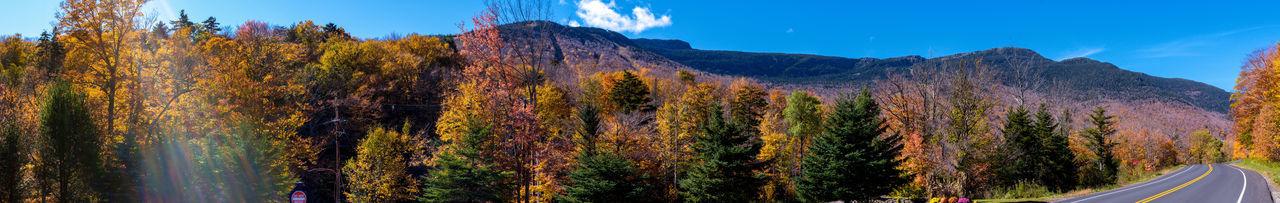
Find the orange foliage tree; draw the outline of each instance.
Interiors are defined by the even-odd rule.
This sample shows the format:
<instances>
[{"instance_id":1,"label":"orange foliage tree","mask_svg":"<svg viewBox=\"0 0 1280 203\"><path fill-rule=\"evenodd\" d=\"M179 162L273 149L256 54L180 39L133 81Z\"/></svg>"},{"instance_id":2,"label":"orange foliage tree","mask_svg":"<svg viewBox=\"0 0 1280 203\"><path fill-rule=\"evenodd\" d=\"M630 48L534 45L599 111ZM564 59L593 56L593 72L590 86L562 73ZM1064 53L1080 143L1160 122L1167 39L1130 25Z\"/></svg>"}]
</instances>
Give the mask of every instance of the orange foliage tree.
<instances>
[{"instance_id":1,"label":"orange foliage tree","mask_svg":"<svg viewBox=\"0 0 1280 203\"><path fill-rule=\"evenodd\" d=\"M1273 161L1280 160L1280 152L1276 136L1280 131L1280 121L1276 115L1280 102L1280 66L1280 55L1277 51L1280 47L1280 43L1276 46L1256 51L1248 57L1243 67L1231 97L1231 117L1236 123L1237 135L1234 141L1238 147L1235 154Z\"/></svg>"}]
</instances>

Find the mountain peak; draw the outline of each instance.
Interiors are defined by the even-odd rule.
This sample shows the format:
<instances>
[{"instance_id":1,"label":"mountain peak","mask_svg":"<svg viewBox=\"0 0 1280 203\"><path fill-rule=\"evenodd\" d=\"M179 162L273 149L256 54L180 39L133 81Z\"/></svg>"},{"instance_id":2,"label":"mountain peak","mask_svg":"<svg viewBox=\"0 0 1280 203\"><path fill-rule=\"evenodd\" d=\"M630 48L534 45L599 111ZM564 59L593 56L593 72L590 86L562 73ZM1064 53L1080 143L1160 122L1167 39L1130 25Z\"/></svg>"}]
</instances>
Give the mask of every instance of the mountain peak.
<instances>
[{"instance_id":1,"label":"mountain peak","mask_svg":"<svg viewBox=\"0 0 1280 203\"><path fill-rule=\"evenodd\" d=\"M997 48L989 49L989 51L992 51L996 53L1003 54L1027 55L1039 55L1038 53L1030 49L1017 47L1001 47Z\"/></svg>"},{"instance_id":2,"label":"mountain peak","mask_svg":"<svg viewBox=\"0 0 1280 203\"><path fill-rule=\"evenodd\" d=\"M1082 57L1075 57L1073 58L1065 59L1059 62L1066 64L1079 64L1098 63L1103 63L1103 62L1088 58Z\"/></svg>"},{"instance_id":3,"label":"mountain peak","mask_svg":"<svg viewBox=\"0 0 1280 203\"><path fill-rule=\"evenodd\" d=\"M1051 61L1050 59L1046 58L1034 51L1029 49L1016 47L1000 47L979 51L962 53L939 57L944 60L974 57L986 58L989 57L1001 57L1010 59L1017 58L1027 61L1036 62L1044 62Z\"/></svg>"}]
</instances>

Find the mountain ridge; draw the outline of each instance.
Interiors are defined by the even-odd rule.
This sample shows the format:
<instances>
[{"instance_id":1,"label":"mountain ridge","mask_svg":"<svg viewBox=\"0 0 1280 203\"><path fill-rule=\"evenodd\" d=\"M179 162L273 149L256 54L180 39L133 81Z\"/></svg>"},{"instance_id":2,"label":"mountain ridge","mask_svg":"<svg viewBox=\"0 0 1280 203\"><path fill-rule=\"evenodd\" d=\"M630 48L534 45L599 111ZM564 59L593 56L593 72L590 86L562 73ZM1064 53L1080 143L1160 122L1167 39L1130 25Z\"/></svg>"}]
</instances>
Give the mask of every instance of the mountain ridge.
<instances>
[{"instance_id":1,"label":"mountain ridge","mask_svg":"<svg viewBox=\"0 0 1280 203\"><path fill-rule=\"evenodd\" d=\"M914 55L886 58L851 58L805 54L765 53L692 49L687 42L671 39L639 39L633 39L639 46L695 69L721 74L755 77L775 82L792 83L808 83L828 81L872 81L893 73L901 73L913 66L925 63L932 63L980 60L1000 73L1012 72L1016 63L1022 63L1025 68L1035 70L1037 77L1051 81L1061 81L1070 88L1086 94L1076 98L1085 100L1100 96L1115 97L1128 100L1149 99L1158 99L1182 102L1214 112L1225 113L1229 106L1229 92L1202 82L1181 78L1167 78L1123 69L1113 64L1083 57L1072 58L1056 61L1045 57L1030 49L1013 47L1002 47L930 58ZM770 63L752 62L764 58L769 58L778 61L797 61L794 63ZM1005 81L1013 81L1007 73L997 77ZM825 60L830 63L810 65L815 60Z\"/></svg>"},{"instance_id":2,"label":"mountain ridge","mask_svg":"<svg viewBox=\"0 0 1280 203\"><path fill-rule=\"evenodd\" d=\"M603 67L643 67L669 75L678 70L694 70L720 76L749 77L766 82L794 87L809 86L823 88L854 85L866 85L894 74L905 74L914 67L929 64L982 62L996 73L996 78L1003 83L1015 81L1013 73L1025 68L1041 81L1052 82L1067 89L1064 96L1082 101L1088 101L1107 98L1129 101L1148 100L1174 101L1218 113L1226 113L1230 103L1228 91L1194 80L1153 76L1149 74L1121 69L1113 64L1086 58L1073 58L1056 61L1045 57L1030 49L1013 47L1002 47L930 58L915 55L886 58L851 58L810 54L769 53L695 49L686 41L675 39L663 39L629 38L619 33L599 28L564 26L550 21L532 21L500 25L498 28L504 36L533 36L523 30L527 27L542 28L553 35L556 57L588 58L599 61ZM1036 89L1043 92L1047 89Z\"/></svg>"}]
</instances>

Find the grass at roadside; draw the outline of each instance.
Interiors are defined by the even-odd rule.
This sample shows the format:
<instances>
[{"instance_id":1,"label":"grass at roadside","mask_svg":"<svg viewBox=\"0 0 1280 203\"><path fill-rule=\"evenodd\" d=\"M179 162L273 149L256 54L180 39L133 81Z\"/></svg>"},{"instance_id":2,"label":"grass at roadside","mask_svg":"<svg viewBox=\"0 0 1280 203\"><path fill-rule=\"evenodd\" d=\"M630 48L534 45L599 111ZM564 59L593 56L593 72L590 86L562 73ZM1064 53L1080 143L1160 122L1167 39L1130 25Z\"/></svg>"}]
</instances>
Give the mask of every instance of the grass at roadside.
<instances>
[{"instance_id":1,"label":"grass at roadside","mask_svg":"<svg viewBox=\"0 0 1280 203\"><path fill-rule=\"evenodd\" d=\"M990 202L994 203L999 202L1046 202L1058 200L1105 191L1106 191L1141 182L1146 181L1159 176L1171 172L1184 166L1185 165L1178 165L1169 167L1150 173L1139 174L1126 177L1123 183L1089 188L1078 189L1060 193L1046 193L1040 197L1026 198L989 199L979 199L974 202ZM1280 167L1275 168L1280 170Z\"/></svg>"},{"instance_id":2,"label":"grass at roadside","mask_svg":"<svg viewBox=\"0 0 1280 203\"><path fill-rule=\"evenodd\" d=\"M1121 187L1121 186L1134 184L1149 180L1156 177L1166 174L1185 166L1187 165L1178 164L1180 165L1169 166L1152 173L1147 173L1135 175L1126 178L1122 178L1123 184L1109 185L1107 186L1106 190L1108 190Z\"/></svg>"},{"instance_id":3,"label":"grass at roadside","mask_svg":"<svg viewBox=\"0 0 1280 203\"><path fill-rule=\"evenodd\" d=\"M1237 166L1257 172L1265 176L1273 182L1272 184L1278 184L1274 181L1280 180L1280 163L1264 161L1264 160L1249 158L1251 159L1244 159L1232 165Z\"/></svg>"}]
</instances>

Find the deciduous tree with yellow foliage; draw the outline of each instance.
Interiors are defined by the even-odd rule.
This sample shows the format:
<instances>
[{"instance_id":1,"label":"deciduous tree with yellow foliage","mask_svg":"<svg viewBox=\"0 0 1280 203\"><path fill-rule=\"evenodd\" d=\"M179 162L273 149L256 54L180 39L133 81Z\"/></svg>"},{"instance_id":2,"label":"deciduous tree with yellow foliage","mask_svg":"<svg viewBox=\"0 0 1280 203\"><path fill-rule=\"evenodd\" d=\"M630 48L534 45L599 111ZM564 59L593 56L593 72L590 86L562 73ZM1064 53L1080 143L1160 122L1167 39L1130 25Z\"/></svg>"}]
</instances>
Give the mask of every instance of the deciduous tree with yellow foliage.
<instances>
[{"instance_id":1,"label":"deciduous tree with yellow foliage","mask_svg":"<svg viewBox=\"0 0 1280 203\"><path fill-rule=\"evenodd\" d=\"M411 176L407 170L413 163L413 157L422 152L409 135L413 132L411 132L409 123L406 123L401 131L389 131L380 127L369 130L357 149L357 156L346 164L342 170L348 177L350 184L346 192L347 200L353 202L392 202L414 200L414 194L419 192L417 178Z\"/></svg>"}]
</instances>

